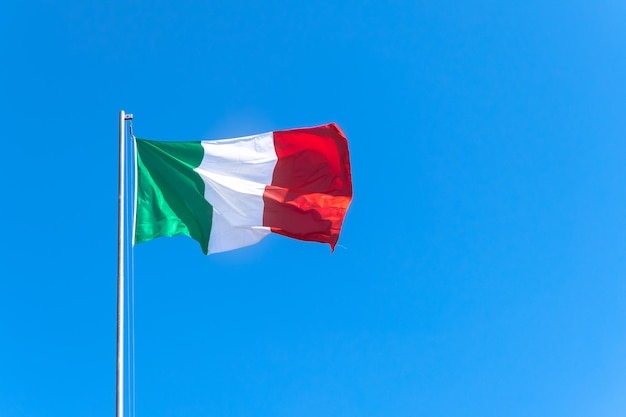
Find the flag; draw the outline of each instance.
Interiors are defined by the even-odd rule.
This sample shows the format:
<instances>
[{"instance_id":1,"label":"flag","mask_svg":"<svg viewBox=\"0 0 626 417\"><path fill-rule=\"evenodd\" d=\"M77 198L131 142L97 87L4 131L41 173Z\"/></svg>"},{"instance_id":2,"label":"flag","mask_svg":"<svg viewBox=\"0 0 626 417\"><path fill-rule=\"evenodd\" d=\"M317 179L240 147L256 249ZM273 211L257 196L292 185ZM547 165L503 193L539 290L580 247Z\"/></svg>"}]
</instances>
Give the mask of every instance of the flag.
<instances>
[{"instance_id":1,"label":"flag","mask_svg":"<svg viewBox=\"0 0 626 417\"><path fill-rule=\"evenodd\" d=\"M135 138L136 172L134 243L145 242L161 236L186 235L198 241L205 254L222 252L254 244L272 232L300 240L328 243L333 251L338 239L345 214L352 199L352 186L349 155L346 137L335 123L316 127L279 131L231 139L188 142L164 142Z\"/></svg>"}]
</instances>

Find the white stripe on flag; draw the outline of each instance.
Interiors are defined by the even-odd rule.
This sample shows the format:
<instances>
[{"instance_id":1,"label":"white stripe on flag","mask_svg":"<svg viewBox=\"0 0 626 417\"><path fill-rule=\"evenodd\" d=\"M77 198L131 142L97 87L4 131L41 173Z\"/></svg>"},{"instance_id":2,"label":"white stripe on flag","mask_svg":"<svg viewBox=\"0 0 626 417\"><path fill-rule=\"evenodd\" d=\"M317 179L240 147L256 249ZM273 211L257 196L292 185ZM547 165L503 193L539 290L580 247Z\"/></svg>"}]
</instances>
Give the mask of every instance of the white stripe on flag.
<instances>
[{"instance_id":1,"label":"white stripe on flag","mask_svg":"<svg viewBox=\"0 0 626 417\"><path fill-rule=\"evenodd\" d=\"M205 183L205 198L213 207L213 218L208 251L212 253L222 252L254 244L270 233L270 229L263 226L263 195L266 185L271 184L274 168L277 161L272 132L263 134L231 139L201 142L204 150L204 156L200 166L195 169Z\"/></svg>"}]
</instances>

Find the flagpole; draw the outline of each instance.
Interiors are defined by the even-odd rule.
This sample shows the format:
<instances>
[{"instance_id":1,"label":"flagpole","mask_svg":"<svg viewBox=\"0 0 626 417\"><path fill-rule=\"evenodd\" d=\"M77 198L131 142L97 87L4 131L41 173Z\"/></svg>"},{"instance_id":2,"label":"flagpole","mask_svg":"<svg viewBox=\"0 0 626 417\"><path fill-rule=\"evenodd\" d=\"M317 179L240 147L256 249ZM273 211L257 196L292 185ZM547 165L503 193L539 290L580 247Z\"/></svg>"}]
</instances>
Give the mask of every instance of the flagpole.
<instances>
[{"instance_id":1,"label":"flagpole","mask_svg":"<svg viewBox=\"0 0 626 417\"><path fill-rule=\"evenodd\" d=\"M122 109L119 114L119 155L118 178L118 265L117 288L117 342L116 357L117 361L116 374L116 417L123 417L124 413L124 290L125 286L124 279L124 273L125 265L124 261L125 247L125 169L126 165L125 142L125 120L132 120L133 114L126 114Z\"/></svg>"}]
</instances>

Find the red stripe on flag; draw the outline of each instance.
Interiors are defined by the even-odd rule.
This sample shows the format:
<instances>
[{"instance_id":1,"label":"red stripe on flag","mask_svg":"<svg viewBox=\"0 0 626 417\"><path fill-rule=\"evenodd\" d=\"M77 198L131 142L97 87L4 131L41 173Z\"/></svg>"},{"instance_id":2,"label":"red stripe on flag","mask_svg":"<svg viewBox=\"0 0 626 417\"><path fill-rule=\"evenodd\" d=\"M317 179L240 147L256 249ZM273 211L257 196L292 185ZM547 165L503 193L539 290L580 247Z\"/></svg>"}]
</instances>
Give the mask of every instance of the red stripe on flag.
<instances>
[{"instance_id":1,"label":"red stripe on flag","mask_svg":"<svg viewBox=\"0 0 626 417\"><path fill-rule=\"evenodd\" d=\"M271 228L272 232L301 240L328 243L333 250L338 240L344 217L352 198L352 187L349 156L346 137L335 123L317 127L273 132L274 143L278 160L274 169L272 184L266 187L263 197L265 206L264 211L263 225Z\"/></svg>"}]
</instances>

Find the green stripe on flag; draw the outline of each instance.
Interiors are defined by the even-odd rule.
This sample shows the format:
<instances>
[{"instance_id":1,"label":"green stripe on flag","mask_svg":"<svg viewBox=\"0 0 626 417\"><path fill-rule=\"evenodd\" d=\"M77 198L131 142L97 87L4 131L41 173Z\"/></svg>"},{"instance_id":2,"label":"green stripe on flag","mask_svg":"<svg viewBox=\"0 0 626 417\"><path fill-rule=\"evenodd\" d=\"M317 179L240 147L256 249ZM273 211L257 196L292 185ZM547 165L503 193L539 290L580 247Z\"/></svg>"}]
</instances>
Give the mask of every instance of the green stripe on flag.
<instances>
[{"instance_id":1,"label":"green stripe on flag","mask_svg":"<svg viewBox=\"0 0 626 417\"><path fill-rule=\"evenodd\" d=\"M199 242L204 253L208 254L208 245L212 221L213 208L204 198L205 185L201 178L194 170L202 161L204 152L200 142L159 142L140 139L136 139L137 159L137 191L135 235L135 243L145 242L158 237L165 236L187 235Z\"/></svg>"}]
</instances>

